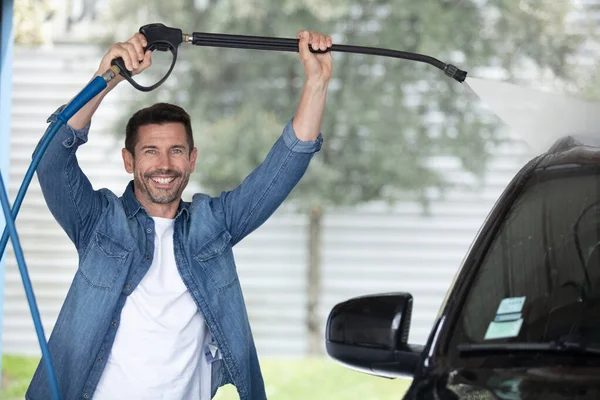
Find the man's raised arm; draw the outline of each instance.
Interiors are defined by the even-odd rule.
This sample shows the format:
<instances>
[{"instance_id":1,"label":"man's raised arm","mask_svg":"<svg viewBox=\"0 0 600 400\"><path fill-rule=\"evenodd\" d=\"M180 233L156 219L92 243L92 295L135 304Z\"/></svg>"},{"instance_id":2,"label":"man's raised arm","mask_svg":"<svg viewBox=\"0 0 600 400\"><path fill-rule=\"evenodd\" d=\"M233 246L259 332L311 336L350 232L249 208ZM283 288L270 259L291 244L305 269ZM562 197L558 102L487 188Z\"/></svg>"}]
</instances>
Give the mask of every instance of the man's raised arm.
<instances>
[{"instance_id":1,"label":"man's raised arm","mask_svg":"<svg viewBox=\"0 0 600 400\"><path fill-rule=\"evenodd\" d=\"M123 78L119 76L112 80L107 88L76 113L58 132L48 147L37 169L37 174L45 200L50 210L57 221L78 248L89 240L89 235L96 219L100 214L102 207L102 198L98 192L94 191L92 185L79 166L75 153L79 146L87 142L88 133L92 117L102 100ZM103 74L110 66L112 59L122 57L128 69L136 75L151 65L150 50L144 54L145 39L143 35L137 33L124 43L118 43L112 46L103 58L94 77ZM58 113L65 107L62 107L49 118L47 122L56 123Z\"/></svg>"},{"instance_id":2,"label":"man's raised arm","mask_svg":"<svg viewBox=\"0 0 600 400\"><path fill-rule=\"evenodd\" d=\"M330 52L320 53L312 53L309 48L327 50L332 44L330 37L317 32L301 31L298 35L300 60L304 68L306 79L296 112L291 123L285 127L282 135L277 141L263 162L234 190L222 194L219 198L224 211L226 226L232 237L232 244L236 243L263 223L274 212L290 193L304 174L314 153L320 150L322 139L320 132L325 105L328 84L332 73L332 58Z\"/></svg>"}]
</instances>

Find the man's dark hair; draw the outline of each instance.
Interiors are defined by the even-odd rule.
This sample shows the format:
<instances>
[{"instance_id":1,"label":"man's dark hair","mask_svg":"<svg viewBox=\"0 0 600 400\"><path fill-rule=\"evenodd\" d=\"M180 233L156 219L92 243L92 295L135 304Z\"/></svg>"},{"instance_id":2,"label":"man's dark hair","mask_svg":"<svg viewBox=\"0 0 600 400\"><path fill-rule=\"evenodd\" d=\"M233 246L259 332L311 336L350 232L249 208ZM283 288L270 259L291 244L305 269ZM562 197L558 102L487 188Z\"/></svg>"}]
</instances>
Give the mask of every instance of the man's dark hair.
<instances>
[{"instance_id":1,"label":"man's dark hair","mask_svg":"<svg viewBox=\"0 0 600 400\"><path fill-rule=\"evenodd\" d=\"M158 103L138 111L129 119L126 128L125 148L133 155L137 139L138 130L141 126L153 124L177 123L181 123L185 126L186 135L190 154L194 147L194 143L190 117L188 113L181 107L167 103Z\"/></svg>"}]
</instances>

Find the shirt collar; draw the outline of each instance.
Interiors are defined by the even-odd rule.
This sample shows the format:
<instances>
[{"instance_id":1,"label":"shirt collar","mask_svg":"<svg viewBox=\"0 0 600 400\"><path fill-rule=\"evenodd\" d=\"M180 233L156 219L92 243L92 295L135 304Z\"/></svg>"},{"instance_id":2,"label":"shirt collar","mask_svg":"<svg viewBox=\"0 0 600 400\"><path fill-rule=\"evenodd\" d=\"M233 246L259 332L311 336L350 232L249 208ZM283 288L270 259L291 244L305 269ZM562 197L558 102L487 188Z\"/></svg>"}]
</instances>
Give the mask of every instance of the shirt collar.
<instances>
[{"instance_id":1,"label":"shirt collar","mask_svg":"<svg viewBox=\"0 0 600 400\"><path fill-rule=\"evenodd\" d=\"M127 218L132 218L141 210L147 213L147 212L140 204L136 198L134 192L134 181L132 180L127 186L123 195L123 203L125 211ZM181 214L185 215L186 219L189 219L189 203L181 200L178 207L176 218Z\"/></svg>"}]
</instances>

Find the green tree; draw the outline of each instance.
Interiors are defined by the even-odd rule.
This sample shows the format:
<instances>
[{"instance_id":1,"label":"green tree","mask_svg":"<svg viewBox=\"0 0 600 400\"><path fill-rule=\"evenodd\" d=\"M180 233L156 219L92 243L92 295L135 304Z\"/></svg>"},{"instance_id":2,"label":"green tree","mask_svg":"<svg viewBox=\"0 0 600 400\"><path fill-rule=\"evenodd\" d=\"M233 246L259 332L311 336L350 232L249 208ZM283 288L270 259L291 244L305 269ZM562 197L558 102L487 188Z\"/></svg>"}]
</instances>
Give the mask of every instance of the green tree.
<instances>
[{"instance_id":1,"label":"green tree","mask_svg":"<svg viewBox=\"0 0 600 400\"><path fill-rule=\"evenodd\" d=\"M289 198L309 220L307 311L311 353L321 349L320 325L317 313L320 289L320 234L323 215L328 207L382 200L391 202L417 199L427 203L429 188L445 188L445 178L429 164L431 157L442 154L458 157L466 170L480 177L496 140L497 120L485 113L468 90L432 66L408 61L345 53L334 53L334 69L323 126L325 141L321 152L316 155L306 175ZM581 38L568 32L564 23L569 3L502 0L422 1L332 0L327 2L284 0L172 0L114 2L112 6L119 33L150 22L161 22L189 33L193 31L286 37L293 37L302 28L317 30L333 35L334 43L379 47L429 54L445 62L452 62L475 76L479 68L490 67L514 82L533 67L558 79L570 80L569 58L577 49ZM185 107L193 117L200 151L198 176L203 187L214 194L234 187L262 160L283 125L294 113L304 78L300 64L295 55L264 51L182 47L176 71L164 88L153 93L152 99L175 102Z\"/></svg>"}]
</instances>

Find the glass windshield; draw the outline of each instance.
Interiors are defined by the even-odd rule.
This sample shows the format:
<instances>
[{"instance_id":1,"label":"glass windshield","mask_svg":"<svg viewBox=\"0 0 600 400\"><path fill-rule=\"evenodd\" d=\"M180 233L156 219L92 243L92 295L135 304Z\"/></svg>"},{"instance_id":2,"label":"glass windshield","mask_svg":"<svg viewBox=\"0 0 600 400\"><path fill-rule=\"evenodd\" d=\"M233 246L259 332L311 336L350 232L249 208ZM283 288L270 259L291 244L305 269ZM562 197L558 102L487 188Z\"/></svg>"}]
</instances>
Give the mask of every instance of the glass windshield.
<instances>
[{"instance_id":1,"label":"glass windshield","mask_svg":"<svg viewBox=\"0 0 600 400\"><path fill-rule=\"evenodd\" d=\"M454 348L457 344L525 343L537 343L558 340L581 341L594 346L600 346L600 167L584 167L571 165L538 170L528 182L512 207L485 257L461 312L452 341Z\"/></svg>"}]
</instances>

